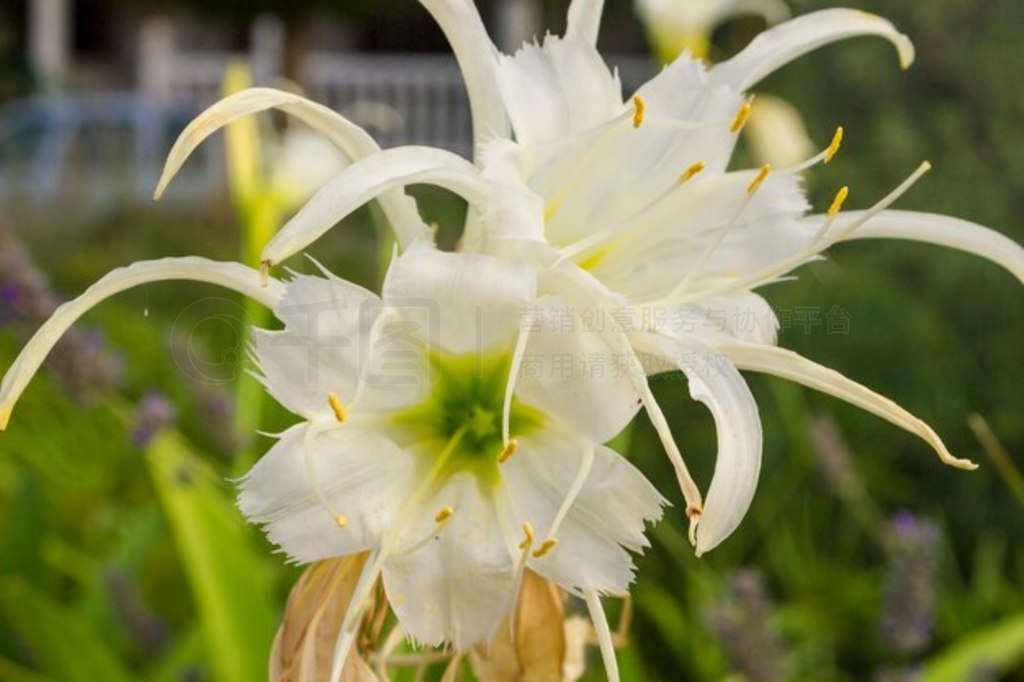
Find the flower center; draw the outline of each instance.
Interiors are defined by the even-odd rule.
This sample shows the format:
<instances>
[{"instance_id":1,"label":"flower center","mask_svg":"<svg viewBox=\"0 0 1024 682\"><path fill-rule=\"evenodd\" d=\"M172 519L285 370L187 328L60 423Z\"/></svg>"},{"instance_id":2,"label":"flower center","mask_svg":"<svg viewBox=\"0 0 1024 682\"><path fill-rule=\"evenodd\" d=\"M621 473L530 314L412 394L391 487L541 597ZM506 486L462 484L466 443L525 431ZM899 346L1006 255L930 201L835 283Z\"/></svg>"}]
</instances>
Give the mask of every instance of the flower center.
<instances>
[{"instance_id":1,"label":"flower center","mask_svg":"<svg viewBox=\"0 0 1024 682\"><path fill-rule=\"evenodd\" d=\"M454 354L442 352L430 353L432 389L425 400L394 415L393 422L404 430L410 441L416 443L426 456L434 460L451 447L441 468L441 476L446 477L461 471L470 471L487 483L496 484L500 481L499 458L506 447L501 434L505 392L512 360L509 354L502 352ZM537 409L521 403L513 398L510 411L510 433L518 438L543 426L544 415Z\"/></svg>"}]
</instances>

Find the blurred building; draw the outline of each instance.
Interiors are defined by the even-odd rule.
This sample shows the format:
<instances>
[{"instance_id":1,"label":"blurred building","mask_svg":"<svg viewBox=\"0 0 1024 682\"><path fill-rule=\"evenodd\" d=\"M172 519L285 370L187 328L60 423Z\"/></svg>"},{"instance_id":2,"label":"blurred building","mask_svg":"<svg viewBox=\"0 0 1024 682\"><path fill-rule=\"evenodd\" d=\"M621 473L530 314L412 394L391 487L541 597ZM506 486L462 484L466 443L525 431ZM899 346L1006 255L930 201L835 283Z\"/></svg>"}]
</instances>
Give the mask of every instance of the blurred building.
<instances>
[{"instance_id":1,"label":"blurred building","mask_svg":"<svg viewBox=\"0 0 1024 682\"><path fill-rule=\"evenodd\" d=\"M410 143L429 144L469 155L471 151L471 120L462 78L443 35L414 0L369 0L361 11L357 0L346 11L331 3L294 3L271 0L243 5L227 0L214 5L190 4L191 0L5 0L0 10L0 36L10 35L8 50L21 54L24 96L0 108L0 198L24 199L32 203L48 202L56 196L85 201L149 198L170 143L191 117L220 97L225 66L233 60L247 60L256 84L295 89L367 126L384 147ZM497 0L479 4L498 45L508 52L535 35L542 21L540 0ZM204 145L168 199L221 191L224 186L223 154L214 146ZM626 83L648 73L648 59L639 57L618 62ZM261 8L281 10L277 13L256 13Z\"/></svg>"}]
</instances>

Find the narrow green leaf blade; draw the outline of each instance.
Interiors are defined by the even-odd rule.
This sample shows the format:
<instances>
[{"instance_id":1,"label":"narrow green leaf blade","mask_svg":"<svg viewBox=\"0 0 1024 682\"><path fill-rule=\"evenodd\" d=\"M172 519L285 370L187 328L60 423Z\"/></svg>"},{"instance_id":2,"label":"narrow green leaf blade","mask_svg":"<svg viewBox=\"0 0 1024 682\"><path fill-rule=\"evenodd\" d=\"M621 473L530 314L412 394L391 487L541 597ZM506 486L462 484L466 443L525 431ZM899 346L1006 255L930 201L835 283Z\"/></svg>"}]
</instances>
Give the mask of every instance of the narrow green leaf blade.
<instances>
[{"instance_id":1,"label":"narrow green leaf blade","mask_svg":"<svg viewBox=\"0 0 1024 682\"><path fill-rule=\"evenodd\" d=\"M929 660L924 667L924 682L962 682L983 671L1003 672L1008 670L1018 662L1024 659L1024 615L1018 615L1002 621L965 637L951 647Z\"/></svg>"},{"instance_id":2,"label":"narrow green leaf blade","mask_svg":"<svg viewBox=\"0 0 1024 682\"><path fill-rule=\"evenodd\" d=\"M267 563L255 550L246 524L231 502L228 488L178 434L166 432L154 439L147 456L153 480L187 574L200 616L200 625L216 678L222 682L247 682L266 678L268 655L276 629L276 612L273 606L273 587Z\"/></svg>"}]
</instances>

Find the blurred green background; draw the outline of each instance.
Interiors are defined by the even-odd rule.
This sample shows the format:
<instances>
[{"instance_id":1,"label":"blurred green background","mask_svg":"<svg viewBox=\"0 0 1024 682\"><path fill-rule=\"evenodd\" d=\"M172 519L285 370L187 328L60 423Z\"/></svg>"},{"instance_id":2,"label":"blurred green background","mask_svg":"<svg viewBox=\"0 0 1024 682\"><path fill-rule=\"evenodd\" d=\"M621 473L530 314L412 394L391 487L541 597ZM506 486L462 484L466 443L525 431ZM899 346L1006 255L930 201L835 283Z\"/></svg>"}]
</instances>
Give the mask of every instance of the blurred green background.
<instances>
[{"instance_id":1,"label":"blurred green background","mask_svg":"<svg viewBox=\"0 0 1024 682\"><path fill-rule=\"evenodd\" d=\"M1021 362L1024 309L1019 282L990 263L935 247L862 241L841 247L791 281L763 290L785 323L780 342L887 395L930 423L955 453L983 464L974 474L943 467L923 443L871 415L780 381L750 376L765 426L765 465L752 510L738 531L711 555L696 560L685 538L681 495L670 485L659 486L675 507L651 534L653 547L639 562L631 645L621 654L627 680L1024 680L1024 485L1017 464L1024 455L1024 369ZM178 284L148 286L117 297L84 319L30 386L0 444L0 680L252 680L265 678L267 654L285 598L296 574L234 510L232 482L270 442L246 430L254 411L236 404L244 374L246 308L219 290ZM1024 87L1024 6L1017 0L867 0L850 4L886 15L915 41L919 58L909 73L900 72L890 46L867 38L831 46L782 70L759 87L798 106L814 141L826 145L836 125L845 126L847 143L833 164L813 170L808 187L814 206L824 210L839 185L851 185L850 208L869 206L927 158L935 167L897 207L945 213L986 224L1024 243ZM236 260L248 217L234 208L226 187L213 197L189 203L120 202L92 208L5 200L0 220L0 367L6 367L54 302L76 294L111 268L139 259L188 254ZM311 251L334 271L377 288L388 243L373 211L365 209ZM708 482L714 461L714 423L677 376L657 379L654 386L700 482ZM390 47L381 17L395 22L395 35L423 35L413 47L443 49L443 42L411 1L318 6L366 29L364 47ZM601 41L616 52L643 51L643 32L629 3L610 1ZM653 481L672 481L671 470L643 416L621 443ZM764 27L757 19L740 19L716 31L712 57L727 57ZM414 189L428 220L455 226L466 208L449 196ZM0 61L5 94L26 93L32 86L13 47ZM257 422L270 433L289 423L288 416L267 402ZM553 30L560 30L566 2L542 3ZM227 4L217 21L240 23L251 8ZM977 414L991 427L987 449L968 423ZM791 2L795 15L827 6L816 0ZM259 8L295 14L295 4L267 0ZM847 329L829 328L827 314L843 310ZM595 651L586 679L604 679Z\"/></svg>"}]
</instances>

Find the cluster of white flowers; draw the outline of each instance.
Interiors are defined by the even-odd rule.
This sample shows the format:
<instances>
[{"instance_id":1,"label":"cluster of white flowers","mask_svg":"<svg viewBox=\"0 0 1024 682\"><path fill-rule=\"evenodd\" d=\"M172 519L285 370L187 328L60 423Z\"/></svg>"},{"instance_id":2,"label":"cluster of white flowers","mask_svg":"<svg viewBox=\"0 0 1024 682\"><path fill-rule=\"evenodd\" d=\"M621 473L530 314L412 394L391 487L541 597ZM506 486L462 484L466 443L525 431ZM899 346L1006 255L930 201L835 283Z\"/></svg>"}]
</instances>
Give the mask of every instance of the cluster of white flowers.
<instances>
[{"instance_id":1,"label":"cluster of white flowers","mask_svg":"<svg viewBox=\"0 0 1024 682\"><path fill-rule=\"evenodd\" d=\"M221 284L266 304L283 324L282 331L254 331L254 356L267 390L302 421L284 433L242 483L240 509L294 559L302 562L370 552L337 643L335 678L352 645L371 588L382 578L392 608L411 637L426 644L465 648L489 638L509 611L526 568L587 600L610 679L617 679L614 651L599 596L625 593L634 576L631 554L646 547L645 523L660 518L665 499L624 457L605 446L643 408L654 425L678 477L697 554L709 551L734 532L752 501L761 465L762 429L757 406L739 370L771 373L839 397L922 437L948 464L969 469L974 464L953 457L932 429L902 408L850 379L776 345L777 319L755 289L778 280L841 241L868 238L899 238L942 244L988 257L1024 281L1024 249L997 232L953 218L888 209L928 169L925 163L894 191L866 210L842 212L845 187L825 214L811 215L798 174L838 152L842 131L816 156L790 168L729 169L736 138L751 110L746 91L782 65L826 43L857 36L880 36L895 44L904 67L914 58L911 43L883 18L841 8L809 14L767 30L736 57L711 68L685 54L628 98L595 47L602 2L573 0L566 34L503 56L493 46L471 0L420 0L445 31L463 70L472 105L476 155L471 161L439 149L413 146L382 150L367 133L339 114L291 93L256 87L228 96L187 127L170 155L158 195L201 141L231 120L274 107L297 117L331 141L351 163L320 189L265 247L261 269L188 257L142 262L113 272L55 313L17 360L0 386L0 427L58 337L89 307L128 287L159 280L192 279ZM379 297L328 273L277 280L270 272L374 198L380 201L400 248ZM706 496L695 485L647 378L664 371L683 371L692 397L707 404L717 425L719 452ZM442 252L403 187L426 182L465 196L471 211L457 252ZM628 359L628 371L524 372L523 358L585 360L596 355ZM685 332L659 324L652 310L667 310L694 322ZM565 324L564 317L607 312L608 325ZM756 312L757 324L738 326L725 311Z\"/></svg>"}]
</instances>

